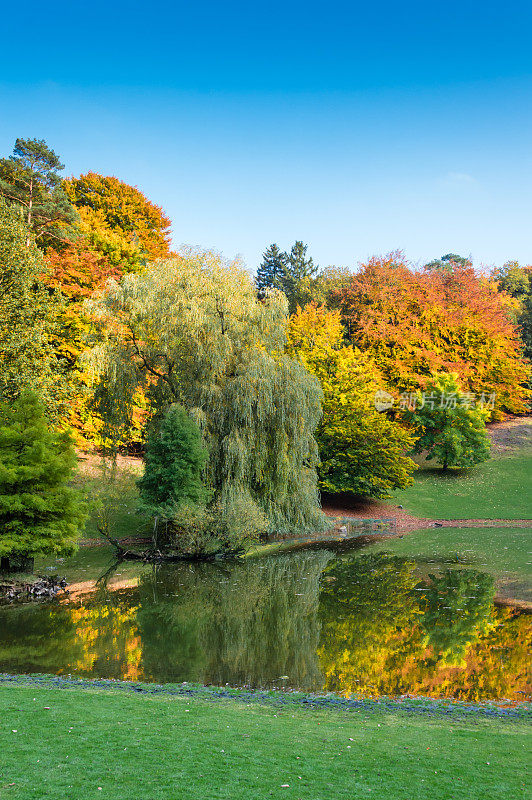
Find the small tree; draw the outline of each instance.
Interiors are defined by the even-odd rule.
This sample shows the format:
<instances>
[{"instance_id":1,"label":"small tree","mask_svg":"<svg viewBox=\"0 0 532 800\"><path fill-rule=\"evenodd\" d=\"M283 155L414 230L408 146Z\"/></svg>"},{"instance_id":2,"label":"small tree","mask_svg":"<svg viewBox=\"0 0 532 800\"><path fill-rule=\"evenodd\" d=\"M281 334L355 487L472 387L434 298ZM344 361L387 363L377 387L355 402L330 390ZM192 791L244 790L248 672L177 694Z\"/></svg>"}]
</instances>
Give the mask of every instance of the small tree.
<instances>
[{"instance_id":1,"label":"small tree","mask_svg":"<svg viewBox=\"0 0 532 800\"><path fill-rule=\"evenodd\" d=\"M171 519L180 506L186 503L203 503L207 498L207 492L202 481L202 472L207 460L207 452L203 445L199 428L184 408L177 403L170 407L158 429L154 429L147 443L144 475L138 482L141 499L144 507L156 516Z\"/></svg>"},{"instance_id":2,"label":"small tree","mask_svg":"<svg viewBox=\"0 0 532 800\"><path fill-rule=\"evenodd\" d=\"M42 406L36 395L30 392L23 392L11 407L4 405L0 407L0 554L3 568L12 569L38 553L69 554L73 552L80 529L85 519L85 514L76 492L67 485L72 476L76 458L69 432L55 432L47 424Z\"/></svg>"},{"instance_id":3,"label":"small tree","mask_svg":"<svg viewBox=\"0 0 532 800\"><path fill-rule=\"evenodd\" d=\"M413 452L418 453L426 451L427 460L435 459L445 470L450 467L467 468L487 460L490 455L490 442L485 426L487 412L471 403L467 396L462 394L456 373L441 373L436 375L428 382L424 395L418 394L416 398L415 409L405 411L405 418L415 430L417 439Z\"/></svg>"}]
</instances>

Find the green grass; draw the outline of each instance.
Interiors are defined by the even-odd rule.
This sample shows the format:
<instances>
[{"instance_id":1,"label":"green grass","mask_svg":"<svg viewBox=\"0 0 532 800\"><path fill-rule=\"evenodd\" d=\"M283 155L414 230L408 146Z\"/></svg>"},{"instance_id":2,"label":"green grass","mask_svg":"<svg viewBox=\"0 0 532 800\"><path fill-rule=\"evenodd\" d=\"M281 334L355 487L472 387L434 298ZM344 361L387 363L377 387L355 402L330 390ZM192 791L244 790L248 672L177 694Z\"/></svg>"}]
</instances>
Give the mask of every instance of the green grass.
<instances>
[{"instance_id":1,"label":"green grass","mask_svg":"<svg viewBox=\"0 0 532 800\"><path fill-rule=\"evenodd\" d=\"M400 556L405 556L417 561L422 570L429 571L439 568L456 566L461 568L468 567L490 572L496 580L498 592L504 596L516 598L520 600L532 601L532 524L530 528L502 527L462 528L432 528L415 531L401 538L373 544L365 549L384 551Z\"/></svg>"},{"instance_id":2,"label":"green grass","mask_svg":"<svg viewBox=\"0 0 532 800\"><path fill-rule=\"evenodd\" d=\"M163 696L136 696L103 691L14 686L0 687L0 732L2 755L0 762L0 797L21 800L123 800L130 797L145 800L261 800L272 797L318 800L365 798L408 800L413 798L514 800L526 797L527 727L524 721L455 717L428 718L420 715L368 710L352 713L337 709L314 711L290 705L282 707Z\"/></svg>"},{"instance_id":3,"label":"green grass","mask_svg":"<svg viewBox=\"0 0 532 800\"><path fill-rule=\"evenodd\" d=\"M446 474L440 469L421 468L416 474L414 484L409 488L393 493L393 503L403 505L406 510L419 517L438 519L532 519L532 452L526 451L510 456L496 457L467 471L450 471Z\"/></svg>"}]
</instances>

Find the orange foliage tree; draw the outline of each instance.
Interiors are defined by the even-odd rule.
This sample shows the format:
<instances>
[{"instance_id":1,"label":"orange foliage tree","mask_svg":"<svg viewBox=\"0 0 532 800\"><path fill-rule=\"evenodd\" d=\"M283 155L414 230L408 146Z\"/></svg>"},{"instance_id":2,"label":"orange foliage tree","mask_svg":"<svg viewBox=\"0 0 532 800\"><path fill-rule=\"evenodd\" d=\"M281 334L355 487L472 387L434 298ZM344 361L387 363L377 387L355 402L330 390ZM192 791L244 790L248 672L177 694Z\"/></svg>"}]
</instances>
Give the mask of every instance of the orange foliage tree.
<instances>
[{"instance_id":1,"label":"orange foliage tree","mask_svg":"<svg viewBox=\"0 0 532 800\"><path fill-rule=\"evenodd\" d=\"M144 256L145 262L167 257L170 252L170 221L160 207L149 201L140 190L114 177L100 175L92 171L77 178L71 178L64 182L65 191L70 200L80 213L94 247L105 251L112 247L110 234L117 231Z\"/></svg>"},{"instance_id":2,"label":"orange foliage tree","mask_svg":"<svg viewBox=\"0 0 532 800\"><path fill-rule=\"evenodd\" d=\"M340 309L350 341L371 356L392 390L407 392L423 389L434 372L457 372L466 391L479 395L495 395L495 415L502 410L517 413L525 411L525 402L530 393L525 389L530 370L522 355L522 347L516 325L511 322L508 310L512 302L510 296L497 291L496 283L477 273L470 265L454 264L452 269L428 269L414 271L398 251L382 258L374 256L355 274L335 285L331 292L331 303Z\"/></svg>"}]
</instances>

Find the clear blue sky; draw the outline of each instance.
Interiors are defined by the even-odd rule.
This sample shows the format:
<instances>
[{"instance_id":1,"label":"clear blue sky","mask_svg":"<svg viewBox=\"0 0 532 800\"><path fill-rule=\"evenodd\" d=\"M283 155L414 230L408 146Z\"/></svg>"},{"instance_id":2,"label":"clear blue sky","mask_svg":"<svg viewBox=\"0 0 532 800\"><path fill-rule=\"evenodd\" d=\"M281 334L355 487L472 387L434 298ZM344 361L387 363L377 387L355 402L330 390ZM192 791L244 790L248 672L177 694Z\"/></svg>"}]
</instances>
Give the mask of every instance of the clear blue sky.
<instances>
[{"instance_id":1,"label":"clear blue sky","mask_svg":"<svg viewBox=\"0 0 532 800\"><path fill-rule=\"evenodd\" d=\"M42 3L31 0L3 8L0 59L0 154L10 154L16 136L44 138L61 156L70 175L93 170L136 184L172 218L174 244L186 243L219 249L228 257L241 253L249 267L255 268L265 247L274 240L287 249L295 239L304 239L318 264L354 265L372 254L402 248L413 262L422 262L450 251L473 256L476 264L496 264L512 258L532 264L532 3L479 0L348 2L153 2L94 0Z\"/></svg>"}]
</instances>

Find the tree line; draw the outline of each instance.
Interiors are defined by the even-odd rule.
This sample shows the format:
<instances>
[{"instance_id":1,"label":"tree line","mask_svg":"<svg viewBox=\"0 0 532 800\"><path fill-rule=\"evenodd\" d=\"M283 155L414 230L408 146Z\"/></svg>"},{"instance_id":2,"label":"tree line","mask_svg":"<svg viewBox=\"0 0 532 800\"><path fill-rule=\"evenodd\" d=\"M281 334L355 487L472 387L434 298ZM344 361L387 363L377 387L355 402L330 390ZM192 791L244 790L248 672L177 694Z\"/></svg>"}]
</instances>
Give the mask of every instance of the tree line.
<instances>
[{"instance_id":1,"label":"tree line","mask_svg":"<svg viewBox=\"0 0 532 800\"><path fill-rule=\"evenodd\" d=\"M445 468L472 466L490 455L484 422L529 408L531 268L511 262L489 273L476 270L469 259L451 253L415 269L398 253L373 258L355 270L339 267L317 268L301 240L284 253L276 243L268 247L254 279L238 260L227 261L215 253L192 248L171 252L169 218L137 189L116 178L93 173L62 179L63 164L45 141L17 139L12 156L0 160L0 382L1 413L0 462L15 471L0 473L0 493L8 496L0 523L6 531L22 501L24 469L15 463L12 429L42 431L45 416L53 433L39 456L44 467L50 448L69 460L64 430L74 430L72 441L83 447L138 447L147 452L146 473L139 485L139 506L154 521L154 549L195 553L232 552L271 532L314 531L325 525L319 506L319 491L381 498L410 483L416 466L410 455L421 449ZM73 503L64 499L64 516L57 508L41 515L25 508L22 526L35 528L45 543L50 519L74 520ZM1 532L0 549L13 551L14 543ZM64 540L71 543L73 528L63 525ZM383 394L390 399L383 410L375 400ZM56 489L66 476L58 469Z\"/></svg>"}]
</instances>

